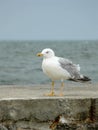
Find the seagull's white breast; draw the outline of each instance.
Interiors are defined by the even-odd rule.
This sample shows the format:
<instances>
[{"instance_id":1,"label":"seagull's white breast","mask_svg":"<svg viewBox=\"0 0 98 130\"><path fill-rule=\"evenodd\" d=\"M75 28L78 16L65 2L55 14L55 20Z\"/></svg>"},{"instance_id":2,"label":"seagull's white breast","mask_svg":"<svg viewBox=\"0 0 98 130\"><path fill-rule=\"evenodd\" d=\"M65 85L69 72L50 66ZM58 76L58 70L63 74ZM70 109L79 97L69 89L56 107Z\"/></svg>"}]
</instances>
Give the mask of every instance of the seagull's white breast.
<instances>
[{"instance_id":1,"label":"seagull's white breast","mask_svg":"<svg viewBox=\"0 0 98 130\"><path fill-rule=\"evenodd\" d=\"M49 77L53 80L54 80L61 79L59 80L63 79L67 79L71 76L70 75L66 70L61 67L58 61L58 57L51 57L53 58L49 58L43 59L42 66L43 72Z\"/></svg>"}]
</instances>

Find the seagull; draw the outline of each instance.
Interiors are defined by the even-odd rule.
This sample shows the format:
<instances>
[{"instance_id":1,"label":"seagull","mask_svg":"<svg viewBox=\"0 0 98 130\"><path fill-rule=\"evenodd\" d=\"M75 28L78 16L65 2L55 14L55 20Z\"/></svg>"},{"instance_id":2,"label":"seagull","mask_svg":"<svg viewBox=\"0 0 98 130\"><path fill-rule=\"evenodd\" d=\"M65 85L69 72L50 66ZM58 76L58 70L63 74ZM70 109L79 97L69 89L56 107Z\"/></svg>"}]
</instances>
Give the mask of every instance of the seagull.
<instances>
[{"instance_id":1,"label":"seagull","mask_svg":"<svg viewBox=\"0 0 98 130\"><path fill-rule=\"evenodd\" d=\"M58 95L63 96L64 80L71 80L76 82L80 82L78 81L83 82L90 81L91 79L89 77L85 76L80 73L80 68L79 64L77 65L78 64L73 64L71 60L60 57L55 56L55 54L53 50L49 48L45 48L47 49L43 49L42 52L37 54L38 58L39 57L43 56L42 67L43 72L52 80L52 85L50 93L49 92L48 96L55 96L54 88L55 82L56 80L60 80L61 81L60 94Z\"/></svg>"}]
</instances>

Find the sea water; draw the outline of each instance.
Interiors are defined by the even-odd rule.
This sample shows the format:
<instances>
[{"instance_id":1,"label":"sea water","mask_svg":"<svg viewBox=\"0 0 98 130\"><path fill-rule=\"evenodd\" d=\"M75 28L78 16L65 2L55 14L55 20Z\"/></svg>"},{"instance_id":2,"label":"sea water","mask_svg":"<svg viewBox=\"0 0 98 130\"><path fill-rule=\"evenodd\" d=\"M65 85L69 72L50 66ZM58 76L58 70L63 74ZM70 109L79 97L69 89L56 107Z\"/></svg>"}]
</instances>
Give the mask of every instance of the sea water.
<instances>
[{"instance_id":1,"label":"sea water","mask_svg":"<svg viewBox=\"0 0 98 130\"><path fill-rule=\"evenodd\" d=\"M98 41L91 41L83 40L81 41L0 41L0 85L22 85L41 84L48 84L50 80L48 77L43 74L41 67L42 58L37 57L36 55L37 53L42 51L42 49L46 48L50 48L54 50L56 55L60 57L63 57L72 60L72 62L76 64L80 64L81 69L81 73L85 75L90 77L92 80L92 82L98 82Z\"/></svg>"}]
</instances>

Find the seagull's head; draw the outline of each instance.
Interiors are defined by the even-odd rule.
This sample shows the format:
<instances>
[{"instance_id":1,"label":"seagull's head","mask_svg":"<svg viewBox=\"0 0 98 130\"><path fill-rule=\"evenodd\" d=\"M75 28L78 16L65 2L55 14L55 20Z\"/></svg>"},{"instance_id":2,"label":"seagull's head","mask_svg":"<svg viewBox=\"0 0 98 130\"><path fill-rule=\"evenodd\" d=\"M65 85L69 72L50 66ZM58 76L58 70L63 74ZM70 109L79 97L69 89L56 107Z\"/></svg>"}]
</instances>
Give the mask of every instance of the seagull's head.
<instances>
[{"instance_id":1,"label":"seagull's head","mask_svg":"<svg viewBox=\"0 0 98 130\"><path fill-rule=\"evenodd\" d=\"M38 57L43 56L45 58L50 58L54 56L55 56L55 54L53 50L49 48L45 48L47 49L43 49L42 52L37 54L37 56L40 56Z\"/></svg>"}]
</instances>

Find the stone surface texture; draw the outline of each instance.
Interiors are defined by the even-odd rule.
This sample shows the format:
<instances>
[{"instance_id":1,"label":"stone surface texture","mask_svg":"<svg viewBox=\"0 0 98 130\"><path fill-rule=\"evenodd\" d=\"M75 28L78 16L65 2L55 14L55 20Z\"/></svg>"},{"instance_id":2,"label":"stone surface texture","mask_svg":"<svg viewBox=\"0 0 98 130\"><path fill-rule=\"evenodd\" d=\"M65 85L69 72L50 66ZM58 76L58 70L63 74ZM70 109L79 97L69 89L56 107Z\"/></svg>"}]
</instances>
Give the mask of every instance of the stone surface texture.
<instances>
[{"instance_id":1,"label":"stone surface texture","mask_svg":"<svg viewBox=\"0 0 98 130\"><path fill-rule=\"evenodd\" d=\"M9 85L4 86L0 86L0 130L52 130L98 130L98 85L96 84L75 84L77 83L72 84L66 83L64 89L64 96L60 97L58 96L59 94L59 89L60 89L59 85L56 85L55 90L57 96L52 97L46 96L44 96L45 93L49 93L50 87L52 86L46 85L41 85L21 86L13 86ZM60 121L63 115L64 119L64 123Z\"/></svg>"}]
</instances>

